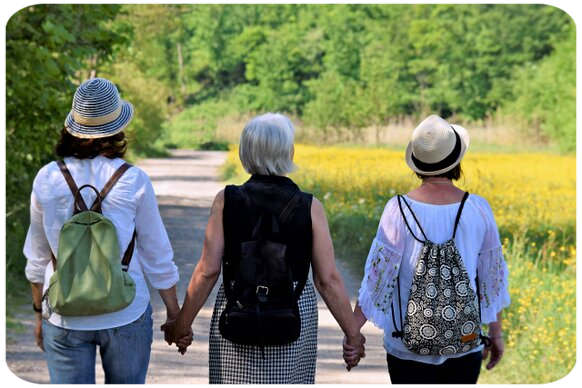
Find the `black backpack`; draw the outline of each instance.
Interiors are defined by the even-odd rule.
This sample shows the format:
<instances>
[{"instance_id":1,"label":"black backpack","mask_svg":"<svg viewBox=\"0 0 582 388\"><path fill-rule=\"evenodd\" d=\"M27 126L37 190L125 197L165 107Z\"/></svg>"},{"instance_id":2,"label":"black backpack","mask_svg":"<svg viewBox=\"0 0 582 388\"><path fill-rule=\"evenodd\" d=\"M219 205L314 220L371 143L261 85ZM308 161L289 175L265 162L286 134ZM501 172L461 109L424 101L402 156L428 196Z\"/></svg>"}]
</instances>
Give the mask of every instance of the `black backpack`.
<instances>
[{"instance_id":1,"label":"black backpack","mask_svg":"<svg viewBox=\"0 0 582 388\"><path fill-rule=\"evenodd\" d=\"M287 245L275 241L279 232L279 227L285 224L300 199L300 191L295 191L278 217L266 211L257 217L257 210L249 194L243 185L241 189L253 227L251 240L242 242L238 266L232 280L225 275L225 288L227 304L219 319L219 329L222 336L233 343L260 346L264 352L264 345L283 345L293 342L300 337L301 323L298 304L298 300L306 283L306 279L297 283L295 287L289 261L286 256Z\"/></svg>"},{"instance_id":2,"label":"black backpack","mask_svg":"<svg viewBox=\"0 0 582 388\"><path fill-rule=\"evenodd\" d=\"M422 355L437 355L444 356L468 352L481 344L489 345L489 339L482 334L481 327L479 292L471 288L468 275L454 240L463 208L469 193L465 192L457 213L452 237L441 245L428 240L419 222L408 203L402 196L398 196L399 207L407 227L414 238L423 244L414 272L405 317L400 317L401 329L397 329L393 303L392 305L392 316L395 329L392 336L401 338L405 346L412 352ZM423 235L424 241L414 235L405 215L402 203L403 201ZM398 300L400 303L400 282L398 276ZM399 306L401 314L403 306Z\"/></svg>"}]
</instances>

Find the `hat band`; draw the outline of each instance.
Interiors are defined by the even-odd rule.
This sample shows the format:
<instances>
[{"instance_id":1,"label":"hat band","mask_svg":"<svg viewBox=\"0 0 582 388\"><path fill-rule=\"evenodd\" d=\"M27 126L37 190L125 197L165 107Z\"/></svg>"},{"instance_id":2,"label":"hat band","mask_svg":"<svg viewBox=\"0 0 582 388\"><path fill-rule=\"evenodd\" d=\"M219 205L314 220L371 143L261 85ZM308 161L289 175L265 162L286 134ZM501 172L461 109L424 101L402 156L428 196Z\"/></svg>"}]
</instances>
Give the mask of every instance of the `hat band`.
<instances>
[{"instance_id":1,"label":"hat band","mask_svg":"<svg viewBox=\"0 0 582 388\"><path fill-rule=\"evenodd\" d=\"M455 133L456 141L455 147L451 153L446 157L442 160L436 163L426 163L419 160L414 156L414 153L411 154L411 158L416 167L423 171L430 172L441 170L452 165L458 158L461 152L461 141L460 137L453 127L453 132Z\"/></svg>"},{"instance_id":2,"label":"hat band","mask_svg":"<svg viewBox=\"0 0 582 388\"><path fill-rule=\"evenodd\" d=\"M79 114L73 111L72 115L75 122L82 125L91 126L97 126L107 124L117 119L120 116L122 109L121 103L116 110L104 116L96 117L86 117Z\"/></svg>"}]
</instances>

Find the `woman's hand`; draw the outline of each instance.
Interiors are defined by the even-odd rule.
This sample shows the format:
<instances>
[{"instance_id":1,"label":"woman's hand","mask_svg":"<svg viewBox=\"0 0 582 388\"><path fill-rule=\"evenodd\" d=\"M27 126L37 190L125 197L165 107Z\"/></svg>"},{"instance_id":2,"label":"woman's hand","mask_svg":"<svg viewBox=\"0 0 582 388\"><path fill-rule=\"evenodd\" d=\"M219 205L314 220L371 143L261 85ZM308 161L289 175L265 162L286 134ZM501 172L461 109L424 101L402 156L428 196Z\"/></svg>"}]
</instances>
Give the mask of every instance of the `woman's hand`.
<instances>
[{"instance_id":1,"label":"woman's hand","mask_svg":"<svg viewBox=\"0 0 582 388\"><path fill-rule=\"evenodd\" d=\"M43 334L42 331L42 319L39 313L37 313L36 325L34 331L35 341L37 346L44 352Z\"/></svg>"},{"instance_id":2,"label":"woman's hand","mask_svg":"<svg viewBox=\"0 0 582 388\"><path fill-rule=\"evenodd\" d=\"M491 347L485 347L483 351L483 360L486 360L489 356L489 361L486 366L487 369L490 370L496 366L501 360L504 352L504 342L502 336L499 336L490 338L491 342Z\"/></svg>"},{"instance_id":3,"label":"woman's hand","mask_svg":"<svg viewBox=\"0 0 582 388\"><path fill-rule=\"evenodd\" d=\"M343 344L343 357L347 367L348 372L359 364L360 359L365 357L365 347L364 345L366 341L365 337L361 333L354 339L350 340L346 337L344 337Z\"/></svg>"},{"instance_id":4,"label":"woman's hand","mask_svg":"<svg viewBox=\"0 0 582 388\"><path fill-rule=\"evenodd\" d=\"M188 347L192 344L193 340L193 332L190 327L188 334L183 334L176 332L176 319L168 319L161 327L161 329L164 333L164 338L168 345L175 343L178 348L178 350L183 356L186 352Z\"/></svg>"}]
</instances>

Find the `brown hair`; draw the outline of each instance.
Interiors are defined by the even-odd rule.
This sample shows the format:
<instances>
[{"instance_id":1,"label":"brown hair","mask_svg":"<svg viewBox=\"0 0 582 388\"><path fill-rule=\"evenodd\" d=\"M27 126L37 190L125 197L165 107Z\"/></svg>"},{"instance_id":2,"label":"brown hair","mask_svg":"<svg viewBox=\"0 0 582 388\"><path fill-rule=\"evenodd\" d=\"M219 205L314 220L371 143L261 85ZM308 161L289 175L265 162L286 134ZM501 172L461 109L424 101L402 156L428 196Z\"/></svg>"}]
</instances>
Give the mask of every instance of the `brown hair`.
<instances>
[{"instance_id":1,"label":"brown hair","mask_svg":"<svg viewBox=\"0 0 582 388\"><path fill-rule=\"evenodd\" d=\"M452 169L442 174L429 176L416 173L417 177L424 180L425 179L431 177L442 177L453 180L459 180L463 175L463 173L460 162Z\"/></svg>"},{"instance_id":2,"label":"brown hair","mask_svg":"<svg viewBox=\"0 0 582 388\"><path fill-rule=\"evenodd\" d=\"M123 131L112 136L101 138L88 139L72 136L64 127L61 132L61 135L56 147L56 153L60 158L69 157L74 157L80 159L91 159L100 155L113 159L118 157L123 158L127 150L127 140Z\"/></svg>"}]
</instances>

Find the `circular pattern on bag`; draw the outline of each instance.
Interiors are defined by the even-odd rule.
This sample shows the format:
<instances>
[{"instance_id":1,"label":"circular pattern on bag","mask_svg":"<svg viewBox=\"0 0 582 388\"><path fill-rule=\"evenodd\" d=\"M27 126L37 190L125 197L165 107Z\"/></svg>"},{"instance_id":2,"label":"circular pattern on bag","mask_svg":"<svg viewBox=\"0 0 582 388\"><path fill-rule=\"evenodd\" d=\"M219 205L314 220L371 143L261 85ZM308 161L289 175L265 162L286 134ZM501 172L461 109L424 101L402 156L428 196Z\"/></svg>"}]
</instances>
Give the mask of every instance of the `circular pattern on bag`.
<instances>
[{"instance_id":1,"label":"circular pattern on bag","mask_svg":"<svg viewBox=\"0 0 582 388\"><path fill-rule=\"evenodd\" d=\"M467 344L463 346L462 351L465 352L469 351L471 348L472 347L468 344Z\"/></svg>"},{"instance_id":2,"label":"circular pattern on bag","mask_svg":"<svg viewBox=\"0 0 582 388\"><path fill-rule=\"evenodd\" d=\"M455 319L457 314L455 309L451 306L447 306L443 308L442 313L442 317L447 321L451 321Z\"/></svg>"},{"instance_id":3,"label":"circular pattern on bag","mask_svg":"<svg viewBox=\"0 0 582 388\"><path fill-rule=\"evenodd\" d=\"M461 328L461 333L462 335L466 335L470 334L474 332L476 327L475 323L472 321L468 321L464 323Z\"/></svg>"},{"instance_id":4,"label":"circular pattern on bag","mask_svg":"<svg viewBox=\"0 0 582 388\"><path fill-rule=\"evenodd\" d=\"M437 248L433 246L431 250L430 249L430 254L429 256L431 259L435 259L436 258L438 254L438 250Z\"/></svg>"},{"instance_id":5,"label":"circular pattern on bag","mask_svg":"<svg viewBox=\"0 0 582 388\"><path fill-rule=\"evenodd\" d=\"M446 298L450 298L452 294L452 293L451 289L448 289L448 288L444 290L443 293Z\"/></svg>"},{"instance_id":6,"label":"circular pattern on bag","mask_svg":"<svg viewBox=\"0 0 582 388\"><path fill-rule=\"evenodd\" d=\"M455 290L458 296L467 296L468 292L468 287L466 283L467 282L461 281L455 285Z\"/></svg>"},{"instance_id":7,"label":"circular pattern on bag","mask_svg":"<svg viewBox=\"0 0 582 388\"><path fill-rule=\"evenodd\" d=\"M445 339L450 339L452 338L454 334L452 330L449 330L445 331L444 335Z\"/></svg>"},{"instance_id":8,"label":"circular pattern on bag","mask_svg":"<svg viewBox=\"0 0 582 388\"><path fill-rule=\"evenodd\" d=\"M424 338L422 339L427 339L429 340L435 338L437 334L437 330L433 325L429 324L425 324L420 327L420 335Z\"/></svg>"},{"instance_id":9,"label":"circular pattern on bag","mask_svg":"<svg viewBox=\"0 0 582 388\"><path fill-rule=\"evenodd\" d=\"M417 264L416 268L415 273L417 276L421 276L425 274L426 272L426 264L424 260L420 260Z\"/></svg>"},{"instance_id":10,"label":"circular pattern on bag","mask_svg":"<svg viewBox=\"0 0 582 388\"><path fill-rule=\"evenodd\" d=\"M407 307L407 315L413 315L416 313L417 309L417 305L414 300L410 300Z\"/></svg>"},{"instance_id":11,"label":"circular pattern on bag","mask_svg":"<svg viewBox=\"0 0 582 388\"><path fill-rule=\"evenodd\" d=\"M466 315L467 315L471 314L472 310L471 306L470 305L466 305L468 306L465 306L464 310L463 310Z\"/></svg>"},{"instance_id":12,"label":"circular pattern on bag","mask_svg":"<svg viewBox=\"0 0 582 388\"><path fill-rule=\"evenodd\" d=\"M422 355L428 355L430 354L430 350L426 348L422 348L419 353Z\"/></svg>"},{"instance_id":13,"label":"circular pattern on bag","mask_svg":"<svg viewBox=\"0 0 582 388\"><path fill-rule=\"evenodd\" d=\"M451 278L451 270L449 266L445 265L441 265L440 270L441 279L448 280Z\"/></svg>"},{"instance_id":14,"label":"circular pattern on bag","mask_svg":"<svg viewBox=\"0 0 582 388\"><path fill-rule=\"evenodd\" d=\"M431 268L430 268L428 272L430 276L434 277L437 276L437 269L433 267Z\"/></svg>"},{"instance_id":15,"label":"circular pattern on bag","mask_svg":"<svg viewBox=\"0 0 582 388\"><path fill-rule=\"evenodd\" d=\"M452 268L452 272L454 276L458 276L460 272L459 268L455 266L455 267Z\"/></svg>"},{"instance_id":16,"label":"circular pattern on bag","mask_svg":"<svg viewBox=\"0 0 582 388\"><path fill-rule=\"evenodd\" d=\"M429 308L425 308L427 309L424 309L423 313L426 318L429 318L433 316L433 310Z\"/></svg>"},{"instance_id":17,"label":"circular pattern on bag","mask_svg":"<svg viewBox=\"0 0 582 388\"><path fill-rule=\"evenodd\" d=\"M450 345L449 345L440 350L439 354L443 355L443 356L455 354L456 353L456 349L454 346Z\"/></svg>"},{"instance_id":18,"label":"circular pattern on bag","mask_svg":"<svg viewBox=\"0 0 582 388\"><path fill-rule=\"evenodd\" d=\"M426 290L426 296L432 299L436 298L437 296L437 289L434 283L431 283L427 285Z\"/></svg>"},{"instance_id":19,"label":"circular pattern on bag","mask_svg":"<svg viewBox=\"0 0 582 388\"><path fill-rule=\"evenodd\" d=\"M405 325L404 330L405 333L409 334L411 331L411 326L409 325Z\"/></svg>"}]
</instances>

